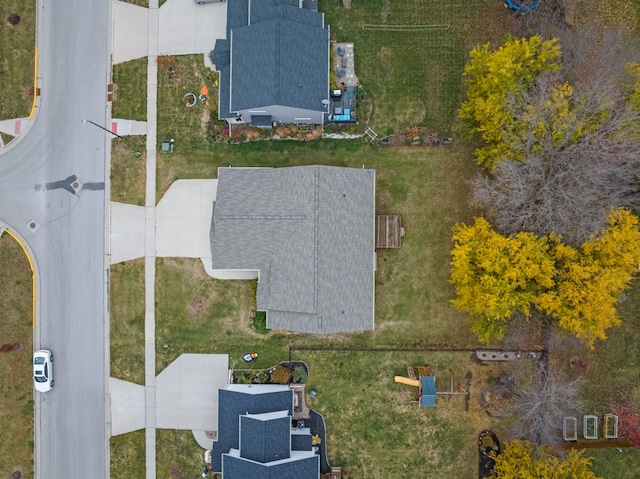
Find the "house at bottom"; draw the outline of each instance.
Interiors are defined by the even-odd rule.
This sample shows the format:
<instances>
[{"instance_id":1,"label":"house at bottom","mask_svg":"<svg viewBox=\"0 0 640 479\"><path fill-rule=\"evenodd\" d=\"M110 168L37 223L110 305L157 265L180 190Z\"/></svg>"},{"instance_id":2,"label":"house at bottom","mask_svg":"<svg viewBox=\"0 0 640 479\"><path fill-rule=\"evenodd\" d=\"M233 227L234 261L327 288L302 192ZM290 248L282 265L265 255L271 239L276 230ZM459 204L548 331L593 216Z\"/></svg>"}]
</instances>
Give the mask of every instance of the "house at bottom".
<instances>
[{"instance_id":1,"label":"house at bottom","mask_svg":"<svg viewBox=\"0 0 640 479\"><path fill-rule=\"evenodd\" d=\"M212 454L212 466L215 473L222 474L223 479L318 479L320 475L320 457L313 449L310 428L292 428L294 393L287 385L239 384L228 384L225 388L219 390L218 413L218 440L213 443Z\"/></svg>"},{"instance_id":2,"label":"house at bottom","mask_svg":"<svg viewBox=\"0 0 640 479\"><path fill-rule=\"evenodd\" d=\"M329 26L324 24L324 14L317 12L317 0L227 0L226 39L217 39L212 58L219 75L219 119L225 119L230 125L244 123L260 127L270 127L278 123L323 124L328 111L330 58Z\"/></svg>"},{"instance_id":3,"label":"house at bottom","mask_svg":"<svg viewBox=\"0 0 640 479\"><path fill-rule=\"evenodd\" d=\"M375 170L312 165L280 168L220 168L211 226L212 276L224 279L257 279L257 310L266 311L268 328L320 334L374 330L375 240Z\"/></svg>"}]
</instances>

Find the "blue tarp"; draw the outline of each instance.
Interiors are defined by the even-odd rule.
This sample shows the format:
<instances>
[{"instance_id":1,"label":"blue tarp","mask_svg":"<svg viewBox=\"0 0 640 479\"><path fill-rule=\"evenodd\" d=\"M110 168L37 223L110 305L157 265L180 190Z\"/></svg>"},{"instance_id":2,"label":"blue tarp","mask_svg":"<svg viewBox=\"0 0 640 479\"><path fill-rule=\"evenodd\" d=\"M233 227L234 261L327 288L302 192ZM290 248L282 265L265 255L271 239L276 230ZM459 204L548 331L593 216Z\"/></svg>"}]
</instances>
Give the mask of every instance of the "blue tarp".
<instances>
[{"instance_id":1,"label":"blue tarp","mask_svg":"<svg viewBox=\"0 0 640 479\"><path fill-rule=\"evenodd\" d=\"M436 395L435 376L421 376L420 379L421 384L420 389L420 407L434 407L436 399Z\"/></svg>"}]
</instances>

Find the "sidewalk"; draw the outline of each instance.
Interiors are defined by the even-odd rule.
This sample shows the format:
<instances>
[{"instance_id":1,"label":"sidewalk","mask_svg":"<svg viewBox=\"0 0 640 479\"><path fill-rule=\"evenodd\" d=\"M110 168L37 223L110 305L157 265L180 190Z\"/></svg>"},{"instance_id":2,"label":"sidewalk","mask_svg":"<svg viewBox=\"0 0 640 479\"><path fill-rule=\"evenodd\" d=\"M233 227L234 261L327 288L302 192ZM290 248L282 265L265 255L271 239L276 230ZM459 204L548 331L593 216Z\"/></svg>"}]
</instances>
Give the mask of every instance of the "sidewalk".
<instances>
[{"instance_id":1,"label":"sidewalk","mask_svg":"<svg viewBox=\"0 0 640 479\"><path fill-rule=\"evenodd\" d=\"M182 355L156 378L155 337L155 262L158 255L210 256L208 232L215 189L210 181L178 183L156 207L157 73L157 56L163 54L171 55L205 53L205 63L210 65L209 52L213 49L216 39L226 36L226 2L198 5L192 0L169 0L159 9L157 0L150 0L148 9L114 0L113 64L147 56L147 123L115 119L114 131L120 135L133 134L146 134L146 199L144 207L112 203L111 262L145 256L145 382L144 387L111 378L112 432L118 434L145 427L146 479L156 479L156 427L191 429L202 448L210 448L212 444L204 429L217 430L217 389L227 383L229 358L225 355ZM193 202L194 197L200 208L185 215L185 205Z\"/></svg>"}]
</instances>

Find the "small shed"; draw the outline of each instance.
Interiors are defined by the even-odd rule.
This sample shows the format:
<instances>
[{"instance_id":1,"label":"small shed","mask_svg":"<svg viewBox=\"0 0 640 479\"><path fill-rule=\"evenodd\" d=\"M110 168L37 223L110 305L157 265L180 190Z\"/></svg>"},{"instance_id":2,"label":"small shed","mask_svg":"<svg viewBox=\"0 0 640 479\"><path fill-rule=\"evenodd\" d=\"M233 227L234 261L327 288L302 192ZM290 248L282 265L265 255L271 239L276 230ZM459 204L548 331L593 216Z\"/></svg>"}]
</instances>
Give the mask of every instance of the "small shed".
<instances>
[{"instance_id":1,"label":"small shed","mask_svg":"<svg viewBox=\"0 0 640 479\"><path fill-rule=\"evenodd\" d=\"M420 376L420 388L419 397L420 407L434 407L436 399L436 393L435 376Z\"/></svg>"},{"instance_id":2,"label":"small shed","mask_svg":"<svg viewBox=\"0 0 640 479\"><path fill-rule=\"evenodd\" d=\"M375 231L376 237L375 249L396 249L401 247L401 240L405 233L404 229L401 225L401 215L376 215Z\"/></svg>"}]
</instances>

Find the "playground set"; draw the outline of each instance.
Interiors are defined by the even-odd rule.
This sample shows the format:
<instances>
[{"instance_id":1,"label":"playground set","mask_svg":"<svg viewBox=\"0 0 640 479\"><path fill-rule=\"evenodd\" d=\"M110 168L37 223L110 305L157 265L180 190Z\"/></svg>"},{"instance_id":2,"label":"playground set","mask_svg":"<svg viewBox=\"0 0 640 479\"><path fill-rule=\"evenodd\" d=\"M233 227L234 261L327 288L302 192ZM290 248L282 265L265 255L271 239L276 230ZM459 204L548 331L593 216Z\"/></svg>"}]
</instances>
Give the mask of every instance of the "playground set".
<instances>
[{"instance_id":1,"label":"playground set","mask_svg":"<svg viewBox=\"0 0 640 479\"><path fill-rule=\"evenodd\" d=\"M455 380L453 370L449 368L450 380L450 391L436 391L436 387L435 376L431 374L430 368L427 364L426 366L417 366L417 374L412 366L407 366L407 373L408 377L400 376L394 376L394 382L416 387L418 388L418 402L421 407L434 407L437 395L446 395L450 397L457 395L468 395L468 391L464 389L460 383L454 388Z\"/></svg>"}]
</instances>

